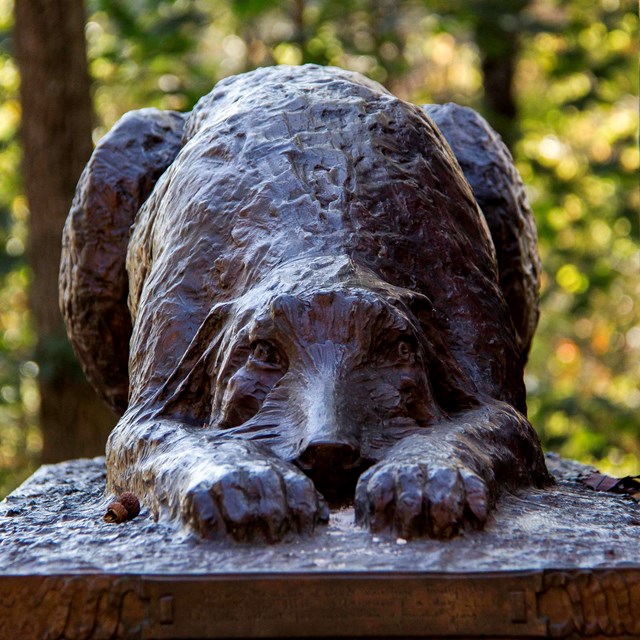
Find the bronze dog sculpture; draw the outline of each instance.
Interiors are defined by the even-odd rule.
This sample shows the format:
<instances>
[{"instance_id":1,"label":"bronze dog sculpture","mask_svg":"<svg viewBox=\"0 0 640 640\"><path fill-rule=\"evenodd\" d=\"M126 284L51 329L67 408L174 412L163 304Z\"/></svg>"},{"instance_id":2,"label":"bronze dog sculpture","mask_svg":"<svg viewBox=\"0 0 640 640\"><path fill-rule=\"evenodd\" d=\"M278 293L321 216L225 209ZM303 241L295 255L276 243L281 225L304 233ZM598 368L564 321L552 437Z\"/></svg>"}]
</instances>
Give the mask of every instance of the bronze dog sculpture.
<instances>
[{"instance_id":1,"label":"bronze dog sculpture","mask_svg":"<svg viewBox=\"0 0 640 640\"><path fill-rule=\"evenodd\" d=\"M521 181L503 144L476 112L451 105L422 109L398 99L357 73L312 66L265 68L223 80L187 114L148 109L126 114L98 145L81 178L64 233L60 302L72 343L92 384L121 417L107 444L108 491L134 491L157 517L172 517L207 537L278 540L289 532L307 532L328 519L328 505L355 501L356 521L370 529L405 536L450 537L466 526L483 527L501 488L549 482L538 438L526 418L523 369L536 323L539 267L534 226Z\"/></svg>"}]
</instances>

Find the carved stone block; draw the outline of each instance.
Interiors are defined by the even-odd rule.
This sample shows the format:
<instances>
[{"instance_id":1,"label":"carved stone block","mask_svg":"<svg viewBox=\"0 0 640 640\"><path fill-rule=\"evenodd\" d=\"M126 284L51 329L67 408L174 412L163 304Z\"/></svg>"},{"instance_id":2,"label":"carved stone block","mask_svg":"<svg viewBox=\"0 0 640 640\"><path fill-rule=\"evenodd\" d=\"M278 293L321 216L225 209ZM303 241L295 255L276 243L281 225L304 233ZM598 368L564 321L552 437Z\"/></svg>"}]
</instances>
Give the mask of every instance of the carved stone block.
<instances>
[{"instance_id":1,"label":"carved stone block","mask_svg":"<svg viewBox=\"0 0 640 640\"><path fill-rule=\"evenodd\" d=\"M120 524L108 524L101 519L109 498L104 497L105 459L80 460L42 468L0 505L0 638L4 639L209 638L341 637L490 638L640 638L640 563L638 553L640 534L640 505L629 497L592 491L575 479L589 470L580 465L552 457L547 459L558 485L544 491L530 488L505 495L483 531L470 531L447 542L425 539L411 541L373 534L354 525L354 509L333 511L328 526L309 536L292 535L277 545L203 540L186 529L180 532L168 521L155 522L147 508L136 519Z\"/></svg>"}]
</instances>

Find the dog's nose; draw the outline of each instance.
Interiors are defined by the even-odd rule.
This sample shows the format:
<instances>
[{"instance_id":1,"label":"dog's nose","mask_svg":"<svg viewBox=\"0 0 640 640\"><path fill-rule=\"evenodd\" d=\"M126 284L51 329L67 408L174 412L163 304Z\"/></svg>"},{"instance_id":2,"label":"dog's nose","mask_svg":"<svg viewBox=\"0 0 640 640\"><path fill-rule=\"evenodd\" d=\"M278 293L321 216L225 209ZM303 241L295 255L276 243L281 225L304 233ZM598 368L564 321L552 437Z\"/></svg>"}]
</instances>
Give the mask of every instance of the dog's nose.
<instances>
[{"instance_id":1,"label":"dog's nose","mask_svg":"<svg viewBox=\"0 0 640 640\"><path fill-rule=\"evenodd\" d=\"M312 469L319 470L345 470L352 469L360 463L360 453L357 447L352 444L346 442L324 441L316 441L308 444L298 458L297 462L300 468L304 470L308 470Z\"/></svg>"}]
</instances>

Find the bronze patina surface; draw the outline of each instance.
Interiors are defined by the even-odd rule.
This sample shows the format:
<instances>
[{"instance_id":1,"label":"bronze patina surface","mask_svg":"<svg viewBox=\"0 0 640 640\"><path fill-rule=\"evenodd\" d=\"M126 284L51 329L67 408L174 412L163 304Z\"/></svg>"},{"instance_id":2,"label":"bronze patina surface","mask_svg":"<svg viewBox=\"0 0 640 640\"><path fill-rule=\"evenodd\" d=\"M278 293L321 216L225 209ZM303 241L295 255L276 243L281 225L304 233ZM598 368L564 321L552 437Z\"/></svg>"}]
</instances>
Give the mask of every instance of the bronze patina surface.
<instances>
[{"instance_id":1,"label":"bronze patina surface","mask_svg":"<svg viewBox=\"0 0 640 640\"><path fill-rule=\"evenodd\" d=\"M546 486L550 481L536 434L526 418L523 369L536 323L539 267L535 229L522 183L506 148L478 113L453 105L421 108L404 102L359 74L310 65L266 68L223 80L188 115L145 109L127 114L98 145L81 179L65 231L61 278L61 305L70 337L91 381L121 417L107 446L108 492L134 491L155 516L185 524L205 537L278 541L291 531L305 533L328 521L329 505L354 503L357 522L375 532L391 531L400 536L450 538L466 528L482 528L501 491L521 486Z\"/></svg>"},{"instance_id":2,"label":"bronze patina surface","mask_svg":"<svg viewBox=\"0 0 640 640\"><path fill-rule=\"evenodd\" d=\"M309 537L291 533L278 545L205 540L186 529L178 532L170 521L155 522L148 508L121 526L103 522L105 468L104 459L74 461L43 468L0 505L0 639L211 638L273 637L488 638L578 637L601 638L640 638L640 561L638 556L640 505L628 497L593 491L575 480L589 469L551 457L548 464L558 483L545 491L531 488L505 493L482 531L468 531L448 541L418 539L407 542L394 536L372 534L354 524L353 508L333 512L328 525Z\"/></svg>"}]
</instances>

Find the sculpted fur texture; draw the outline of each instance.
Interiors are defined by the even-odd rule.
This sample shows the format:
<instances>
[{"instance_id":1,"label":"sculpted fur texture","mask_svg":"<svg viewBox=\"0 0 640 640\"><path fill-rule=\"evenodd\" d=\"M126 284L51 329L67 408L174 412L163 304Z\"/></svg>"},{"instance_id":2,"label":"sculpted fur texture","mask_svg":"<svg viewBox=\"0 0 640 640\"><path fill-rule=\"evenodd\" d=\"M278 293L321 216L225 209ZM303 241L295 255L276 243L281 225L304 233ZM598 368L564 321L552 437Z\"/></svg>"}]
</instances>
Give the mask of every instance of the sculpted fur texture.
<instances>
[{"instance_id":1,"label":"sculpted fur texture","mask_svg":"<svg viewBox=\"0 0 640 640\"><path fill-rule=\"evenodd\" d=\"M535 229L522 184L505 147L480 115L455 105L416 107L356 73L311 66L265 68L221 81L188 115L145 109L125 115L97 147L81 179L64 233L60 299L70 338L91 382L121 417L107 445L108 492L134 491L158 517L170 517L207 537L276 541L291 532L309 532L329 518L329 506L355 501L356 519L363 526L404 536L450 537L466 527L483 527L502 488L549 482L538 439L526 417L523 369L536 324L539 268Z\"/></svg>"}]
</instances>

